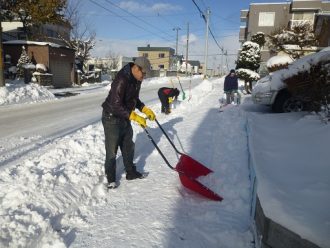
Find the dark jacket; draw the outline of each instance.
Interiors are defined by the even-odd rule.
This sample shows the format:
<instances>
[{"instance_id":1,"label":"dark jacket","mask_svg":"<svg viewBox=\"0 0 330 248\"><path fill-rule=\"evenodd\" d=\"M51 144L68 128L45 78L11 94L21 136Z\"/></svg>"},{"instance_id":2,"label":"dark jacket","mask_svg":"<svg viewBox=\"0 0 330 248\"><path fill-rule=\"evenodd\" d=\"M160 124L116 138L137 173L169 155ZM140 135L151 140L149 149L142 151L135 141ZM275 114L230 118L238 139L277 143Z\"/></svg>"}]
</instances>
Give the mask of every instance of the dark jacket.
<instances>
[{"instance_id":1,"label":"dark jacket","mask_svg":"<svg viewBox=\"0 0 330 248\"><path fill-rule=\"evenodd\" d=\"M163 87L158 90L158 95L162 94L168 97L175 97L173 96L177 97L180 93L180 92L177 88L173 88Z\"/></svg>"},{"instance_id":2,"label":"dark jacket","mask_svg":"<svg viewBox=\"0 0 330 248\"><path fill-rule=\"evenodd\" d=\"M236 75L235 74L232 78L230 75L228 75L225 77L224 86L224 91L227 91L238 90L238 79Z\"/></svg>"},{"instance_id":3,"label":"dark jacket","mask_svg":"<svg viewBox=\"0 0 330 248\"><path fill-rule=\"evenodd\" d=\"M129 63L120 70L111 84L111 88L109 93L106 99L102 105L104 111L113 115L120 118L129 119L130 113L137 108L141 111L145 104L141 102L139 98L139 94L141 86L141 81L137 81L134 77L131 71L131 67L135 64Z\"/></svg>"}]
</instances>

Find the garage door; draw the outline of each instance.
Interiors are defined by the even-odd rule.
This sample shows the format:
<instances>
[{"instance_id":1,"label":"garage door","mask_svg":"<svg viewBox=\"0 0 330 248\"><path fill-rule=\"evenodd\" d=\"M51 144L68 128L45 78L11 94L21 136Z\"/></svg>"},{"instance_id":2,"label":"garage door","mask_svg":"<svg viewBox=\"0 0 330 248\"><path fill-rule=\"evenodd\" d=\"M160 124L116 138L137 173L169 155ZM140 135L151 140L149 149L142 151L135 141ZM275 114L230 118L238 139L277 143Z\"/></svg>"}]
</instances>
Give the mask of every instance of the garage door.
<instances>
[{"instance_id":1,"label":"garage door","mask_svg":"<svg viewBox=\"0 0 330 248\"><path fill-rule=\"evenodd\" d=\"M72 85L71 76L72 64L68 62L64 61L52 61L51 63L50 70L53 75L53 83L54 87L69 87Z\"/></svg>"}]
</instances>

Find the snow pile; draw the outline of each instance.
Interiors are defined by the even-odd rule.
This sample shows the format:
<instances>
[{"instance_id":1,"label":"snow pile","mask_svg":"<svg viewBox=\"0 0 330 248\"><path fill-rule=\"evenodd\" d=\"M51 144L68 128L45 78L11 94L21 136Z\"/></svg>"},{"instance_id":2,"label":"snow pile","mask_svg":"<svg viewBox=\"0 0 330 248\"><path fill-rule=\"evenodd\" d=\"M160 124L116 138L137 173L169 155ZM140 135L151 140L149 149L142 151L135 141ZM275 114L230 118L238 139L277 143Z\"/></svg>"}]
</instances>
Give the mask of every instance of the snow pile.
<instances>
[{"instance_id":1,"label":"snow pile","mask_svg":"<svg viewBox=\"0 0 330 248\"><path fill-rule=\"evenodd\" d=\"M103 134L99 124L97 128L90 126L72 136L68 136L54 143L55 149L51 149L35 158L31 158L13 167L0 171L1 187L7 190L0 193L1 202L0 215L1 226L0 231L0 246L11 247L67 247L62 238L70 239L70 232L73 227L80 227L86 224L84 213L79 207L86 200L93 202L93 191L99 176L103 173L101 161L93 159L104 155L101 147L96 144L102 144Z\"/></svg>"},{"instance_id":2,"label":"snow pile","mask_svg":"<svg viewBox=\"0 0 330 248\"><path fill-rule=\"evenodd\" d=\"M330 238L329 234L330 228L330 196L330 170L329 161L327 157L330 137L330 125L323 125L317 115L305 115L302 113L295 113L293 114L277 114L251 115L249 119L250 134L249 139L252 162L255 168L258 183L257 192L265 215L277 223L300 235L304 239L306 239L324 248L330 248Z\"/></svg>"},{"instance_id":3,"label":"snow pile","mask_svg":"<svg viewBox=\"0 0 330 248\"><path fill-rule=\"evenodd\" d=\"M15 83L13 84L8 84L7 83L5 87L0 87L0 106L3 105L13 104L30 103L35 102L46 101L55 99L55 96L44 87L34 83L27 84L21 83Z\"/></svg>"}]
</instances>

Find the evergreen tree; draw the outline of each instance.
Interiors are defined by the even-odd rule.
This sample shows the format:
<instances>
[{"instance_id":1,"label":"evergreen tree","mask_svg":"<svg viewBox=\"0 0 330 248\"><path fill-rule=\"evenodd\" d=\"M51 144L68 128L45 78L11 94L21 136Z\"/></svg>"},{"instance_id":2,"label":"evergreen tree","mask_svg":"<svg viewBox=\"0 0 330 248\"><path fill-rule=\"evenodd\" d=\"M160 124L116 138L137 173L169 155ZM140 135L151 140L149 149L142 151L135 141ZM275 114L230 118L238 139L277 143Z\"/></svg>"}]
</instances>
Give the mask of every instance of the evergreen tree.
<instances>
[{"instance_id":1,"label":"evergreen tree","mask_svg":"<svg viewBox=\"0 0 330 248\"><path fill-rule=\"evenodd\" d=\"M24 77L24 65L30 63L30 59L26 51L25 46L22 46L22 52L18 61L17 68L18 66L18 73L17 75L19 78Z\"/></svg>"},{"instance_id":2,"label":"evergreen tree","mask_svg":"<svg viewBox=\"0 0 330 248\"><path fill-rule=\"evenodd\" d=\"M236 68L238 69L240 68L249 69L256 72L260 65L261 57L260 52L260 48L258 44L254 42L248 41L244 43L242 47L242 51L240 52L239 57L237 61L237 65Z\"/></svg>"},{"instance_id":3,"label":"evergreen tree","mask_svg":"<svg viewBox=\"0 0 330 248\"><path fill-rule=\"evenodd\" d=\"M249 41L248 41L243 44L242 49L242 50L239 55L238 59L236 63L236 69L246 69L255 72L257 71L260 65L261 58L260 51L260 47L257 43ZM245 88L246 92L251 92L252 90L252 77L250 77L249 73L241 73L237 75L240 79L244 80Z\"/></svg>"}]
</instances>

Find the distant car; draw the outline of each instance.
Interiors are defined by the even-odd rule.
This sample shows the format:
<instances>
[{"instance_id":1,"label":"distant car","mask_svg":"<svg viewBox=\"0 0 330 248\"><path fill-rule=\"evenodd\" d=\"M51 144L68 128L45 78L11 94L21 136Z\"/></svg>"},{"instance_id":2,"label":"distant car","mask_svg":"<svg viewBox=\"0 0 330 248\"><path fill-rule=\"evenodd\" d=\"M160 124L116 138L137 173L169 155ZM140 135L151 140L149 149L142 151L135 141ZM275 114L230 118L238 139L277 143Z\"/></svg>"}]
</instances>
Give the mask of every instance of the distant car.
<instances>
[{"instance_id":1,"label":"distant car","mask_svg":"<svg viewBox=\"0 0 330 248\"><path fill-rule=\"evenodd\" d=\"M273 72L257 81L253 89L252 94L252 99L255 104L259 104L271 106L273 111L277 113L288 112L294 112L303 111L306 106L306 102L304 98L298 96L294 96L288 91L287 86L283 81L295 75L299 72L309 72L310 65L318 63L322 61L330 59L330 46L316 53L305 56L295 61L287 67L289 68Z\"/></svg>"}]
</instances>

